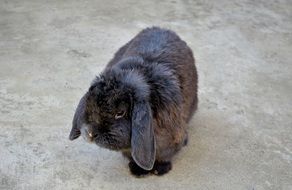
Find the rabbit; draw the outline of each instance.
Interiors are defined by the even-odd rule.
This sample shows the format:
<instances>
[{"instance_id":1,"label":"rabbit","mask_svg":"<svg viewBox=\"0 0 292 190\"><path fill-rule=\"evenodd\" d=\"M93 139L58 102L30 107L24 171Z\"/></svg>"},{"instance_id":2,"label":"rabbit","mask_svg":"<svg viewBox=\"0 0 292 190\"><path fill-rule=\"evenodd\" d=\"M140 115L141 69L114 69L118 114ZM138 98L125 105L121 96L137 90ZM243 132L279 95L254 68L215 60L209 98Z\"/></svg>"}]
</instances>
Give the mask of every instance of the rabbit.
<instances>
[{"instance_id":1,"label":"rabbit","mask_svg":"<svg viewBox=\"0 0 292 190\"><path fill-rule=\"evenodd\" d=\"M182 39L174 32L170 30L157 27L151 27L143 30L117 51L102 73L93 80L88 90L81 99L77 107L73 120L73 125L69 137L72 141L81 135L85 140L96 144L101 147L122 152L123 155L129 159L129 169L132 174L139 177L148 174L162 175L168 172L172 169L172 157L188 142L187 125L197 108L198 101L197 92L198 76L192 51Z\"/></svg>"}]
</instances>

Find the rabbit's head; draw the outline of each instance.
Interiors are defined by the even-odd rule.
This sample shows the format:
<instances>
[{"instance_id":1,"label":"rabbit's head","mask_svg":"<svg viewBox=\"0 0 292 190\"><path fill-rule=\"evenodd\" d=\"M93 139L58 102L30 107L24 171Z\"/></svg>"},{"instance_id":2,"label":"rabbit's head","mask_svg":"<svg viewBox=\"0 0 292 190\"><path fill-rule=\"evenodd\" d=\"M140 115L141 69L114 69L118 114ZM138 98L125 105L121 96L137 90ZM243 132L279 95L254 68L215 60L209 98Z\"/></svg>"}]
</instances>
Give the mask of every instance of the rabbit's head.
<instances>
[{"instance_id":1,"label":"rabbit's head","mask_svg":"<svg viewBox=\"0 0 292 190\"><path fill-rule=\"evenodd\" d=\"M77 138L81 135L89 142L94 142L99 146L114 150L121 150L130 149L132 157L139 166L147 170L152 169L155 159L155 140L152 122L152 111L149 102L149 97L150 91L149 87L141 75L133 71L132 71L113 68L106 71L94 80L87 93L81 99L75 113L73 121L73 126L70 135L70 140L73 140Z\"/></svg>"}]
</instances>

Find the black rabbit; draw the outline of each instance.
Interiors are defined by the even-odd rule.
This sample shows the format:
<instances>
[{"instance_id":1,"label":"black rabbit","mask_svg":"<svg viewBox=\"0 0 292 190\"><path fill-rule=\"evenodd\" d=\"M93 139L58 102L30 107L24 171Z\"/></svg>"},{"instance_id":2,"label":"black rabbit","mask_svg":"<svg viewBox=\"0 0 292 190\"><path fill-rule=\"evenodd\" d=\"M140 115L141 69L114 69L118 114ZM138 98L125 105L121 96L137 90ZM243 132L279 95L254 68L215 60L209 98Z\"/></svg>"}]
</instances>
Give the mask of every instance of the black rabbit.
<instances>
[{"instance_id":1,"label":"black rabbit","mask_svg":"<svg viewBox=\"0 0 292 190\"><path fill-rule=\"evenodd\" d=\"M87 93L82 97L76 110L73 121L73 126L70 135L70 140L74 140L81 135L90 142L94 142L99 146L113 150L121 151L130 161L129 165L131 173L137 176L153 173L157 175L161 175L167 173L171 168L171 159L187 142L187 124L196 110L198 101L197 96L197 73L192 52L185 42L180 39L174 32L156 27L145 29L129 42L117 51L113 59L110 61L101 75L94 80Z\"/></svg>"}]
</instances>

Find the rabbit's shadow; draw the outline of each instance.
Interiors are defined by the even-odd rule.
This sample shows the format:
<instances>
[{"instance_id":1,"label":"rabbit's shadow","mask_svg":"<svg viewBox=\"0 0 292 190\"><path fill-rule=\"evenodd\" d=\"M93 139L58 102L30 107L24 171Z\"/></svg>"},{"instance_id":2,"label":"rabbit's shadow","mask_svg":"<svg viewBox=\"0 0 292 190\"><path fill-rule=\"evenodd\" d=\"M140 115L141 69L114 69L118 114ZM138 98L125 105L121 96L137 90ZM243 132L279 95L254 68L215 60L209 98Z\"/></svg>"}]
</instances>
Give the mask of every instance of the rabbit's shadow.
<instances>
[{"instance_id":1,"label":"rabbit's shadow","mask_svg":"<svg viewBox=\"0 0 292 190\"><path fill-rule=\"evenodd\" d=\"M189 175L197 173L196 171L202 169L202 164L207 166L207 162L211 160L210 156L213 157L217 151L221 151L216 149L221 144L220 139L223 139L226 134L228 134L228 131L231 130L230 125L225 121L223 116L215 112L210 112L207 110L199 110L192 119L189 124L188 137L188 143L186 147L183 147L181 151L174 157L173 162L173 173L189 174Z\"/></svg>"}]
</instances>

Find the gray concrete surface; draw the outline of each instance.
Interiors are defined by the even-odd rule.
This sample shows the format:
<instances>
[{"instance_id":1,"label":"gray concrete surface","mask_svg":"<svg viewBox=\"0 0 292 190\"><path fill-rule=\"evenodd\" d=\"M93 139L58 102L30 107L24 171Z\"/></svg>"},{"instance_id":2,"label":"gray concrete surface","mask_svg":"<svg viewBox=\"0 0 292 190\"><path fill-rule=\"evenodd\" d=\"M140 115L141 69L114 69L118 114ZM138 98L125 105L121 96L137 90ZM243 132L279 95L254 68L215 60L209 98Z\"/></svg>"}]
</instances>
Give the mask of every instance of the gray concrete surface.
<instances>
[{"instance_id":1,"label":"gray concrete surface","mask_svg":"<svg viewBox=\"0 0 292 190\"><path fill-rule=\"evenodd\" d=\"M34 190L49 189L148 189L192 189L209 190L213 189L252 190L292 190L292 32L292 2L283 0L207 1L199 0L173 1L137 1L133 0L121 1L90 1L60 0L46 1L0 0L0 175L0 189ZM199 86L199 110L190 124L190 135L189 146L183 149L174 160L173 171L162 177L151 176L141 179L134 178L129 173L126 160L118 153L109 151L87 143L81 138L71 143L68 139L73 113L79 99L88 87L93 77L101 71L117 49L145 27L154 25L173 29L190 45L196 58L200 81Z\"/></svg>"}]
</instances>

